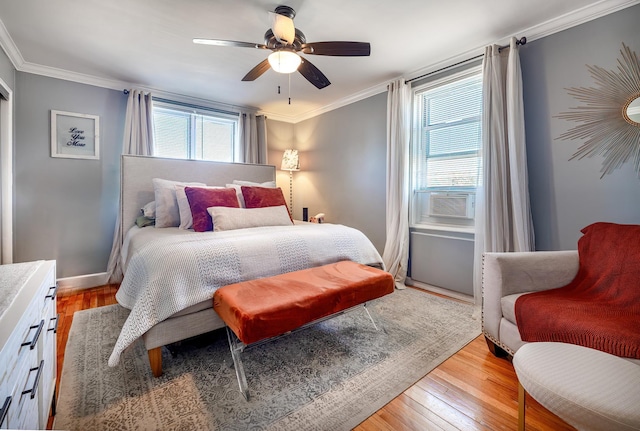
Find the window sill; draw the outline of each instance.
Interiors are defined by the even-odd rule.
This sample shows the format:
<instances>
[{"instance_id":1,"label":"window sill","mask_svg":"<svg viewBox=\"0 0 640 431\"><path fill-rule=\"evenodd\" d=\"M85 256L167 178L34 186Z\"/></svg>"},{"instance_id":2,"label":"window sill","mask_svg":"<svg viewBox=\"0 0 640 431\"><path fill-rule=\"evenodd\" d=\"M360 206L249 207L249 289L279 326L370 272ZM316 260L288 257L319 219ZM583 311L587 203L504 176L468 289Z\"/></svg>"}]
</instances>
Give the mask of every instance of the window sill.
<instances>
[{"instance_id":1,"label":"window sill","mask_svg":"<svg viewBox=\"0 0 640 431\"><path fill-rule=\"evenodd\" d=\"M410 230L419 231L435 231L453 233L461 233L473 235L475 234L475 228L472 226L461 226L438 224L414 224L410 226Z\"/></svg>"}]
</instances>

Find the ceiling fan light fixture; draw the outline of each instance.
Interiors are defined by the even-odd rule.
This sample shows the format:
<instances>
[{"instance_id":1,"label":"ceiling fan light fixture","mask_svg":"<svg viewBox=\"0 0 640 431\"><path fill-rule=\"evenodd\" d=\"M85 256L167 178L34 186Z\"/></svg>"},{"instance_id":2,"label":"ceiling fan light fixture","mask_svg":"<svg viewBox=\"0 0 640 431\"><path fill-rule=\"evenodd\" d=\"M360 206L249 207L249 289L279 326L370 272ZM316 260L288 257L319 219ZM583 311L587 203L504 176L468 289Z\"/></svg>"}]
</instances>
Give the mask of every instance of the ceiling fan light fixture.
<instances>
[{"instance_id":1,"label":"ceiling fan light fixture","mask_svg":"<svg viewBox=\"0 0 640 431\"><path fill-rule=\"evenodd\" d=\"M293 51L284 50L280 50L272 53L268 56L268 61L273 70L279 73L288 74L295 72L298 68L301 63L301 57Z\"/></svg>"}]
</instances>

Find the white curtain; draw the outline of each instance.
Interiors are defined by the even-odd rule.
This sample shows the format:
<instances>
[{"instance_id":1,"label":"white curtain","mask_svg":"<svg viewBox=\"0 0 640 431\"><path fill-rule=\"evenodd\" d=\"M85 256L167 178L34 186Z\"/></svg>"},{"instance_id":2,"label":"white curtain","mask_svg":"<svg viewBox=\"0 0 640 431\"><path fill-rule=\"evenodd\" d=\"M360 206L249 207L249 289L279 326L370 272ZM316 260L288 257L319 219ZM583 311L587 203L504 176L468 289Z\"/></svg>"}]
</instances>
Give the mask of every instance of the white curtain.
<instances>
[{"instance_id":1,"label":"white curtain","mask_svg":"<svg viewBox=\"0 0 640 431\"><path fill-rule=\"evenodd\" d=\"M144 155L153 156L153 129L152 112L153 106L151 93L146 94L142 91L138 90L131 90L129 93L125 121L123 143L123 154Z\"/></svg>"},{"instance_id":2,"label":"white curtain","mask_svg":"<svg viewBox=\"0 0 640 431\"><path fill-rule=\"evenodd\" d=\"M241 149L241 162L257 164L267 164L267 144L266 117L262 115L257 115L250 113L240 113L239 120L240 141Z\"/></svg>"},{"instance_id":3,"label":"white curtain","mask_svg":"<svg viewBox=\"0 0 640 431\"><path fill-rule=\"evenodd\" d=\"M411 88L402 78L389 84L387 104L387 161L386 184L386 241L383 256L383 260L387 270L394 276L397 287L403 288L407 273L409 244L409 213L408 209L410 192L409 187L409 148L411 125Z\"/></svg>"},{"instance_id":4,"label":"white curtain","mask_svg":"<svg viewBox=\"0 0 640 431\"><path fill-rule=\"evenodd\" d=\"M482 297L482 256L484 252L507 252L530 251L534 250L534 239L529 200L521 68L520 69L519 50L515 38L511 38L510 48L501 52L497 45L486 46L483 64L483 115L482 119L483 147L483 184L477 189L476 204L476 219L474 261L474 295L476 303L480 304Z\"/></svg>"},{"instance_id":5,"label":"white curtain","mask_svg":"<svg viewBox=\"0 0 640 431\"><path fill-rule=\"evenodd\" d=\"M153 117L152 112L153 106L151 94L138 90L130 90L127 105L123 138L123 154L146 155L153 156ZM122 202L119 202L119 209L117 215L113 241L107 269L107 279L109 283L113 283L121 281L123 275L121 266L120 255L123 238L123 232L121 231L120 212Z\"/></svg>"}]
</instances>

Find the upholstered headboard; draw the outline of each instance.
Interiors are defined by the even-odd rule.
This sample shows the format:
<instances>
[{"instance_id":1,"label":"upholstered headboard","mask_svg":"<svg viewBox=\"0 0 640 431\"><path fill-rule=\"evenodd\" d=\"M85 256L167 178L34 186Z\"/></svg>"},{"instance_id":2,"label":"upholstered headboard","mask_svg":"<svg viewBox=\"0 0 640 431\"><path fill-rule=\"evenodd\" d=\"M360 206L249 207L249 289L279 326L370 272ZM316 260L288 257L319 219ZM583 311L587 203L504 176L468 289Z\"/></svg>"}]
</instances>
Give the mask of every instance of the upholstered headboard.
<instances>
[{"instance_id":1,"label":"upholstered headboard","mask_svg":"<svg viewBox=\"0 0 640 431\"><path fill-rule=\"evenodd\" d=\"M160 178L169 180L191 182L200 182L214 186L223 186L235 180L243 180L257 182L275 181L275 167L270 165L262 165L205 161L159 158L144 156L121 155L121 234L120 241L121 245L125 234L134 225L136 217L140 214L140 210L145 204L154 200L153 178Z\"/></svg>"}]
</instances>

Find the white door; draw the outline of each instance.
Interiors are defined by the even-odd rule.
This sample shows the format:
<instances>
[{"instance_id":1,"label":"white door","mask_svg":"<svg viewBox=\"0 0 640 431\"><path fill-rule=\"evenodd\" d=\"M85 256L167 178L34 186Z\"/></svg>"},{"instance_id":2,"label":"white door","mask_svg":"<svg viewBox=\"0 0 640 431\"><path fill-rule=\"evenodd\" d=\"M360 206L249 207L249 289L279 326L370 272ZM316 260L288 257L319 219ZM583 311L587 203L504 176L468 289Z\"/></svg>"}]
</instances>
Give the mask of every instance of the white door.
<instances>
[{"instance_id":1,"label":"white door","mask_svg":"<svg viewBox=\"0 0 640 431\"><path fill-rule=\"evenodd\" d=\"M13 150L13 100L11 91L4 81L0 78L0 263L4 264L13 263Z\"/></svg>"}]
</instances>

